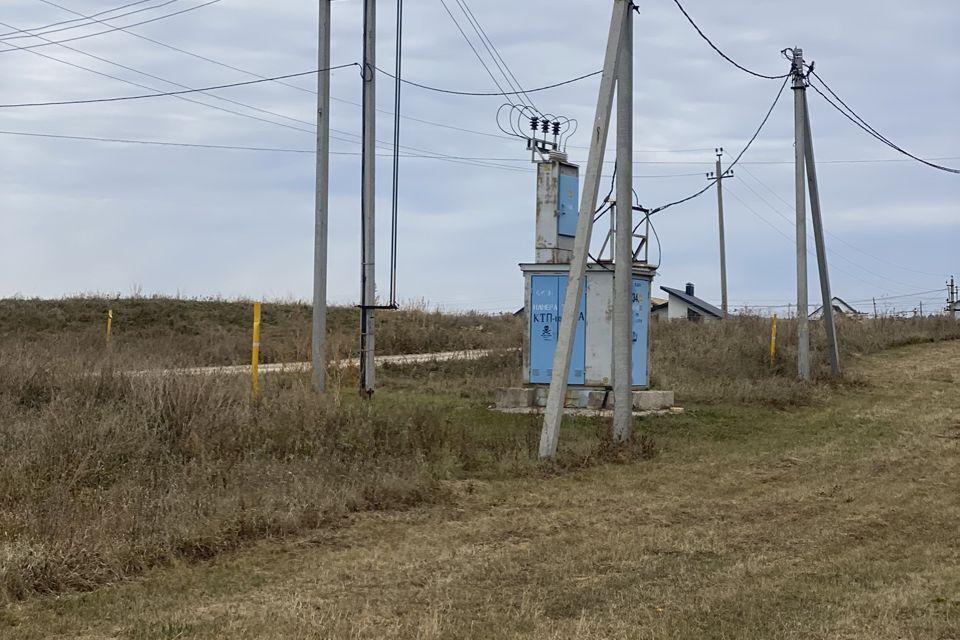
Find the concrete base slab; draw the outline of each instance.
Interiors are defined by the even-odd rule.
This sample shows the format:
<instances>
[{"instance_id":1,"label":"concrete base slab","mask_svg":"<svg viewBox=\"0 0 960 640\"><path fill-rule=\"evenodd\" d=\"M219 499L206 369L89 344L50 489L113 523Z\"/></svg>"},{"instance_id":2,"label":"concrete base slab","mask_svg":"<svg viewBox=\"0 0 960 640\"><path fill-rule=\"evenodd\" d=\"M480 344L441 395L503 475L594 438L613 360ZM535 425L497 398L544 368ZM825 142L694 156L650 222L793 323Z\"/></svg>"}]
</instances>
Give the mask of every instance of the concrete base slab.
<instances>
[{"instance_id":1,"label":"concrete base slab","mask_svg":"<svg viewBox=\"0 0 960 640\"><path fill-rule=\"evenodd\" d=\"M544 386L497 389L495 397L495 408L500 409L539 409L546 406L548 387ZM594 388L574 387L568 389L564 405L567 409L580 409L594 412L608 410L614 408L614 399L612 390L604 388ZM643 412L668 410L674 406L674 391L638 390L632 392L634 409Z\"/></svg>"},{"instance_id":2,"label":"concrete base slab","mask_svg":"<svg viewBox=\"0 0 960 640\"><path fill-rule=\"evenodd\" d=\"M569 408L564 411L565 415L570 415L584 417L597 417L612 418L614 412L608 409L600 410ZM544 409L540 407L501 408L494 405L491 410L501 413L512 414L543 415ZM634 410L632 414L636 417L667 415L678 415L684 413L684 409L680 407L673 407L668 409L641 411Z\"/></svg>"}]
</instances>

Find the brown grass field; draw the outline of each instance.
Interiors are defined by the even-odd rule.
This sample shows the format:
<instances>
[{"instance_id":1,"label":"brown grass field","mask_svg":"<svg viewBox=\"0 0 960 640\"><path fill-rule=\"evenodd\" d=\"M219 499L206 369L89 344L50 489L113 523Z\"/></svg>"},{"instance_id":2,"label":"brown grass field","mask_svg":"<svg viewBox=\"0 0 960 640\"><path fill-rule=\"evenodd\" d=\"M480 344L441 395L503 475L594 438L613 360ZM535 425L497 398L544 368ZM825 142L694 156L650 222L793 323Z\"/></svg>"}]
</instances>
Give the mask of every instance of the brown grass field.
<instances>
[{"instance_id":1,"label":"brown grass field","mask_svg":"<svg viewBox=\"0 0 960 640\"><path fill-rule=\"evenodd\" d=\"M636 442L624 452L611 450L605 420L581 418L565 423L559 461L546 467L535 460L539 421L533 416L503 416L486 410L495 387L518 382L518 356L509 350L477 362L391 367L381 372L382 388L372 405L358 401L350 369L334 377L334 389L323 399L310 392L304 376L265 376L260 403L250 405L245 378L132 378L121 371L149 366L244 363L249 356L249 304L220 301L90 300L0 302L0 638L265 638L759 638L960 639L960 468L959 325L941 318L842 323L846 378L805 385L792 380L791 323L781 323L781 356L774 371L767 366L768 319L745 317L714 325L660 323L652 329L655 385L675 389L686 414L638 419ZM452 316L415 309L385 318L379 343L387 353L519 345L520 321L512 317ZM278 304L265 307L267 361L305 360L309 345L309 308ZM331 317L331 340L345 356L353 349L353 309ZM110 354L104 349L102 319L107 305L114 307L116 333Z\"/></svg>"}]
</instances>

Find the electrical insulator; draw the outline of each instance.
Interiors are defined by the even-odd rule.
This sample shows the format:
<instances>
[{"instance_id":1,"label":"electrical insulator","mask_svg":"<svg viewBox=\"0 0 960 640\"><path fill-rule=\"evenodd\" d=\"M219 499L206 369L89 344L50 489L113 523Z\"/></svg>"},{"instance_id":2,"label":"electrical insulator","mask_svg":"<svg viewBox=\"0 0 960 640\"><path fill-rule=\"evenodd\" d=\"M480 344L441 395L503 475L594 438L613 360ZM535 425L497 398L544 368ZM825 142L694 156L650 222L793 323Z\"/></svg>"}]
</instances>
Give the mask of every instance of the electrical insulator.
<instances>
[{"instance_id":1,"label":"electrical insulator","mask_svg":"<svg viewBox=\"0 0 960 640\"><path fill-rule=\"evenodd\" d=\"M539 119L536 117L531 117L530 120L530 126L531 130L535 133L538 131L539 127Z\"/></svg>"},{"instance_id":2,"label":"electrical insulator","mask_svg":"<svg viewBox=\"0 0 960 640\"><path fill-rule=\"evenodd\" d=\"M541 127L541 131L545 134L549 132L550 128L550 123L547 119L543 119Z\"/></svg>"},{"instance_id":3,"label":"electrical insulator","mask_svg":"<svg viewBox=\"0 0 960 640\"><path fill-rule=\"evenodd\" d=\"M555 120L552 124L552 132L554 136L559 136L561 128L560 122L556 121Z\"/></svg>"}]
</instances>

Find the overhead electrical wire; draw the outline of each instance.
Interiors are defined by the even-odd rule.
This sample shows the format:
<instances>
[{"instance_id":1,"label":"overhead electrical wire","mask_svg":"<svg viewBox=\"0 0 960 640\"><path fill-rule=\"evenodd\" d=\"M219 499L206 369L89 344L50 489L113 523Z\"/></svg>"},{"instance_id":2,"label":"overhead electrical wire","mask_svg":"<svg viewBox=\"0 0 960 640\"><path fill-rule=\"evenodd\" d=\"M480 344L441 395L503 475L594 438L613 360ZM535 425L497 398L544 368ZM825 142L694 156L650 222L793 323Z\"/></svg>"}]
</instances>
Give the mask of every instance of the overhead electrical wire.
<instances>
[{"instance_id":1,"label":"overhead electrical wire","mask_svg":"<svg viewBox=\"0 0 960 640\"><path fill-rule=\"evenodd\" d=\"M155 39L129 30L125 27L118 27L118 30L139 39L197 59L253 77L263 80L267 80L286 87L315 96L317 90L304 87L281 80L272 79L258 73L206 56ZM513 140L513 136L475 130L401 114L401 119L446 129L488 137ZM37 0L83 18L92 18L98 14L85 15L50 0ZM330 100L358 107L362 107L361 103L332 96ZM378 108L377 113L393 116L394 112ZM94 20L106 26L114 26L103 20Z\"/></svg>"},{"instance_id":2,"label":"overhead electrical wire","mask_svg":"<svg viewBox=\"0 0 960 640\"><path fill-rule=\"evenodd\" d=\"M781 98L790 78L785 78L774 100L760 124L753 135L748 142L740 152L732 164L727 167L727 170L733 169L737 165L759 136ZM683 204L696 198L704 194L715 186L716 181L712 181L705 187L693 194L684 198L658 207L649 211L650 216L678 205Z\"/></svg>"},{"instance_id":3,"label":"overhead electrical wire","mask_svg":"<svg viewBox=\"0 0 960 640\"><path fill-rule=\"evenodd\" d=\"M163 92L151 95L170 95L179 99L217 110L274 125L315 135L315 124L274 112L241 102L206 93L206 89L188 89L182 92ZM203 92L213 98L220 99L248 108L305 125L309 128L286 124L181 96L192 91ZM486 161L466 161L456 156L419 148L400 146L402 148L430 155L426 157L434 157L462 164L509 170L516 169ZM79 65L36 51L30 51L33 54L106 77L139 87L150 89L151 87ZM65 45L60 45L69 49L147 76L178 86L186 86L114 62ZM275 77L224 86L240 86L244 84L253 84L275 80ZM331 128L332 132L347 136L360 137L356 134ZM382 148L393 148L383 141L377 139L377 143ZM359 141L333 137L338 140L358 144ZM356 65L353 63L330 68L331 70ZM291 74L295 76L316 74L317 70L300 74ZM17 46L8 43L8 46ZM279 76L282 78L291 76Z\"/></svg>"},{"instance_id":4,"label":"overhead electrical wire","mask_svg":"<svg viewBox=\"0 0 960 640\"><path fill-rule=\"evenodd\" d=\"M134 32L125 27L116 27L120 31L139 39L200 60L256 78L269 81L307 94L316 95L316 90L281 80L273 79L245 68L240 67ZM420 118L401 113L402 119L440 128L487 137L513 141L514 137L500 133L486 132ZM93 14L83 14L51 0L36 0L79 17L74 20L89 19L108 27L115 27L107 21L114 18L97 19L95 17L130 6L126 5ZM688 153L712 151L712 148L688 148L684 149L635 149L635 153ZM332 96L330 100L358 107L362 106L357 102ZM378 113L393 116L394 112L378 108ZM15 30L9 33L17 33L42 29L38 28ZM569 145L570 148L588 149L588 146L577 145ZM64 21L47 26L59 25L70 21ZM139 0L135 5L152 0Z\"/></svg>"},{"instance_id":5,"label":"overhead electrical wire","mask_svg":"<svg viewBox=\"0 0 960 640\"><path fill-rule=\"evenodd\" d=\"M791 243L793 243L794 239L771 222L770 220L763 216L736 194L735 190L730 189L728 185L725 189L725 194L728 194L740 203L745 209L770 227L779 235L783 237ZM876 287L877 283L865 279L857 274L836 266L828 260L829 267L833 270L844 274L870 287ZM812 248L808 248L807 253L812 257L817 257Z\"/></svg>"},{"instance_id":6,"label":"overhead electrical wire","mask_svg":"<svg viewBox=\"0 0 960 640\"><path fill-rule=\"evenodd\" d=\"M293 73L270 77L261 79L214 85L198 88L175 91L102 98L41 102L0 104L0 108L17 108L90 104L137 100L161 97L183 95L259 84L277 80L308 76L321 72L327 72L355 66L359 68L361 64L354 62L331 67L327 69Z\"/></svg>"},{"instance_id":7,"label":"overhead electrical wire","mask_svg":"<svg viewBox=\"0 0 960 640\"><path fill-rule=\"evenodd\" d=\"M703 40L718 54L725 60L737 68L753 76L764 79L775 80L787 78L792 74L788 73L780 75L768 75L756 72L738 63L725 53L718 47L712 41L696 23L682 5L679 0L674 0L674 2L683 14L687 20L694 28Z\"/></svg>"},{"instance_id":8,"label":"overhead electrical wire","mask_svg":"<svg viewBox=\"0 0 960 640\"><path fill-rule=\"evenodd\" d=\"M952 174L960 174L960 169L944 166L922 158L904 149L876 130L843 101L812 68L810 74L844 107L842 108L821 91L814 82L809 84L824 100L845 117L869 135L883 144L905 156L932 168Z\"/></svg>"},{"instance_id":9,"label":"overhead electrical wire","mask_svg":"<svg viewBox=\"0 0 960 640\"><path fill-rule=\"evenodd\" d=\"M741 163L741 168L745 174L750 177L787 207L795 216L795 205L790 203L786 200L765 182L748 169ZM870 253L847 241L839 235L827 231L826 235L843 244L849 248L881 264L889 265L890 261ZM916 274L925 276L940 277L939 274L934 274L930 272L921 271L898 264L897 268L900 270L909 271Z\"/></svg>"},{"instance_id":10,"label":"overhead electrical wire","mask_svg":"<svg viewBox=\"0 0 960 640\"><path fill-rule=\"evenodd\" d=\"M79 24L52 29L46 27L34 28L28 30L38 35L47 35L75 29L84 28L97 23L97 19L89 19L83 24ZM165 0L157 4L148 7L144 7L128 12L112 16L112 19L116 19L162 8L181 0ZM24 39L34 37L34 35L25 35L19 30L14 30L0 36L3 41ZM78 22L78 20L63 22ZM143 4L140 2L133 4Z\"/></svg>"},{"instance_id":11,"label":"overhead electrical wire","mask_svg":"<svg viewBox=\"0 0 960 640\"><path fill-rule=\"evenodd\" d=\"M912 283L904 282L880 273L859 263L839 252L833 252L832 256L840 259L854 267L861 270L882 281L888 282L907 287L917 287L917 283ZM794 224L795 220L775 206L766 198L757 191L746 181L741 181L740 184L748 190L759 200L778 216L789 224ZM816 239L814 235L808 232L807 237L815 243ZM791 207L794 212L796 211Z\"/></svg>"},{"instance_id":12,"label":"overhead electrical wire","mask_svg":"<svg viewBox=\"0 0 960 640\"><path fill-rule=\"evenodd\" d=\"M511 106L517 107L516 103L510 100L510 96L517 97L519 102L526 106L521 95L521 91L511 84L510 78L504 73L497 60L492 54L489 47L485 44L482 37L480 37L481 45L485 47L498 69L502 73L507 85L512 90L507 92L503 85L491 69L487 62L480 53L449 7L445 0L439 0L439 1L461 35L468 45L483 68L501 93L498 94L506 97ZM478 29L468 17L467 20L473 27L475 32L479 35ZM401 80L395 77L394 80L400 82Z\"/></svg>"},{"instance_id":13,"label":"overhead electrical wire","mask_svg":"<svg viewBox=\"0 0 960 640\"><path fill-rule=\"evenodd\" d=\"M62 21L36 27L31 27L26 31L44 31L48 29L62 25L85 20L91 20L100 22L94 18L110 13L121 10L128 7L142 4L155 0L138 0L113 8L100 11L86 16L79 14L82 17ZM20 33L20 29L4 33L0 33L0 38ZM59 5L53 5L62 9Z\"/></svg>"},{"instance_id":14,"label":"overhead electrical wire","mask_svg":"<svg viewBox=\"0 0 960 640\"><path fill-rule=\"evenodd\" d=\"M416 82L402 78L401 82L409 86L413 86L421 89L445 94L474 97L506 97L522 93L526 94L540 92L572 84L602 74L602 70L589 73L563 81L519 92L474 92L454 90L436 87ZM396 79L394 75L376 66L377 71L386 76L391 78Z\"/></svg>"},{"instance_id":15,"label":"overhead electrical wire","mask_svg":"<svg viewBox=\"0 0 960 640\"><path fill-rule=\"evenodd\" d=\"M517 78L470 8L466 0L456 0L480 39L481 43L500 70L510 87L518 92L517 96L521 102L527 104L539 115L544 115L525 91Z\"/></svg>"},{"instance_id":16,"label":"overhead electrical wire","mask_svg":"<svg viewBox=\"0 0 960 640\"><path fill-rule=\"evenodd\" d=\"M113 27L107 30L64 39L52 42L29 45L19 48L21 50L29 50L49 46L53 44L61 44L91 38L120 30L122 28L130 28L148 24L194 11L220 2L222 0L209 0L202 4L189 7L185 9L127 25Z\"/></svg>"},{"instance_id":17,"label":"overhead electrical wire","mask_svg":"<svg viewBox=\"0 0 960 640\"><path fill-rule=\"evenodd\" d=\"M59 46L68 50L137 74L185 89L193 89L187 85L96 55L69 45L58 43ZM244 102L207 92L203 93L208 97L249 109L268 115L284 119L302 125L316 127L314 123L262 108ZM102 76L144 89L155 90L147 85L135 82L80 65L36 51L31 50L29 53ZM219 110L224 110L217 106L179 96L173 96L185 101ZM231 110L226 110L226 112L247 117L251 116ZM11 27L13 26L0 21L0 25ZM258 120L272 123L272 121L254 118ZM305 130L297 126L296 130ZM19 46L5 43L9 46ZM273 123L282 126L281 123Z\"/></svg>"}]
</instances>

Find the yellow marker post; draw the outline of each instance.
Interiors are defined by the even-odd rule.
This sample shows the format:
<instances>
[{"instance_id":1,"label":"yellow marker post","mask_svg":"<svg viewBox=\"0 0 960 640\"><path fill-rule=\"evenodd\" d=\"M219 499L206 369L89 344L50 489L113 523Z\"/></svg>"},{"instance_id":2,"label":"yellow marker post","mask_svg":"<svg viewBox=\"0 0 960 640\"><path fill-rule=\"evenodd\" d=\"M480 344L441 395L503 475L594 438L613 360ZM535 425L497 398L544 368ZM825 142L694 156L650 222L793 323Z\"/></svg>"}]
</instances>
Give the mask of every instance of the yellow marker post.
<instances>
[{"instance_id":1,"label":"yellow marker post","mask_svg":"<svg viewBox=\"0 0 960 640\"><path fill-rule=\"evenodd\" d=\"M108 349L111 345L112 335L112 328L113 314L112 309L109 309L107 313L106 334L106 342Z\"/></svg>"},{"instance_id":2,"label":"yellow marker post","mask_svg":"<svg viewBox=\"0 0 960 640\"><path fill-rule=\"evenodd\" d=\"M253 401L257 401L259 376L258 371L260 347L261 325L261 302L254 303L253 316L252 364L251 371L251 393Z\"/></svg>"},{"instance_id":3,"label":"yellow marker post","mask_svg":"<svg viewBox=\"0 0 960 640\"><path fill-rule=\"evenodd\" d=\"M775 368L776 364L777 342L777 315L774 313L772 320L770 347L770 367Z\"/></svg>"}]
</instances>

